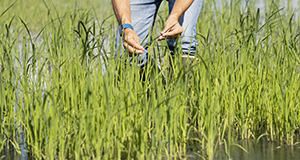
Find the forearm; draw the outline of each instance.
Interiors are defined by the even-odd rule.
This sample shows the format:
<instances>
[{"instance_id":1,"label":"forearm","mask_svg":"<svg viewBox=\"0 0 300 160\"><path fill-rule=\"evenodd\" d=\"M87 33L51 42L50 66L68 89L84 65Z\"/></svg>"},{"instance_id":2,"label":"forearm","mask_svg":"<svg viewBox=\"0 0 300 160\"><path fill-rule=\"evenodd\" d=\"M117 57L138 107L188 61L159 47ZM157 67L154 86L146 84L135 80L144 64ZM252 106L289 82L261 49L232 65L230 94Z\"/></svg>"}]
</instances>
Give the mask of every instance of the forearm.
<instances>
[{"instance_id":1,"label":"forearm","mask_svg":"<svg viewBox=\"0 0 300 160\"><path fill-rule=\"evenodd\" d=\"M183 14L189 7L193 2L195 0L176 0L172 10L169 16L169 17L173 17L174 18L179 19Z\"/></svg>"},{"instance_id":2,"label":"forearm","mask_svg":"<svg viewBox=\"0 0 300 160\"><path fill-rule=\"evenodd\" d=\"M124 29L122 34L123 42L123 46L129 51L130 55L135 54L143 54L145 49L140 45L140 41L138 36L131 28L127 28L125 29ZM113 6L114 12L118 21L119 25L127 23L132 25L131 20L130 1L131 0L111 0Z\"/></svg>"},{"instance_id":3,"label":"forearm","mask_svg":"<svg viewBox=\"0 0 300 160\"><path fill-rule=\"evenodd\" d=\"M117 20L120 25L126 23L132 24L131 23L131 19L130 4L130 0L112 0L112 3L113 7Z\"/></svg>"}]
</instances>

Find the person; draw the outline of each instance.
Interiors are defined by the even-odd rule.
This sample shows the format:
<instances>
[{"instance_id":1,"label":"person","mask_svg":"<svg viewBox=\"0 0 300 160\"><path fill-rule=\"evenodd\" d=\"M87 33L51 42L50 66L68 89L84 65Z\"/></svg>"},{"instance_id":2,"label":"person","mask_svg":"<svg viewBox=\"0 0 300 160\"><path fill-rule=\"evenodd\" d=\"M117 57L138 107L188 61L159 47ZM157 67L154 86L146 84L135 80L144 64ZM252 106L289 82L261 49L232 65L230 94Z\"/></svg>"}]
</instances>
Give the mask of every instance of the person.
<instances>
[{"instance_id":1,"label":"person","mask_svg":"<svg viewBox=\"0 0 300 160\"><path fill-rule=\"evenodd\" d=\"M113 9L119 25L118 28L116 42L116 49L121 45L122 50L118 49L117 50L115 56L121 56L125 53L123 49L127 49L130 56L136 56L138 59L138 64L141 68L146 65L148 60L148 48L142 46L148 43L149 38L146 39L143 44L141 44L143 40L149 33L149 27L151 30L154 25L155 19L160 5L163 0L112 0ZM168 0L169 8L169 15L166 21L165 20L164 29L160 33L158 40L159 41L166 39L171 39L167 42L170 50L173 55L174 53L176 42L175 38L179 35L183 33L181 40L181 47L184 54L194 55L198 44L197 40L195 39L196 35L196 26L201 9L203 0Z\"/></svg>"}]
</instances>

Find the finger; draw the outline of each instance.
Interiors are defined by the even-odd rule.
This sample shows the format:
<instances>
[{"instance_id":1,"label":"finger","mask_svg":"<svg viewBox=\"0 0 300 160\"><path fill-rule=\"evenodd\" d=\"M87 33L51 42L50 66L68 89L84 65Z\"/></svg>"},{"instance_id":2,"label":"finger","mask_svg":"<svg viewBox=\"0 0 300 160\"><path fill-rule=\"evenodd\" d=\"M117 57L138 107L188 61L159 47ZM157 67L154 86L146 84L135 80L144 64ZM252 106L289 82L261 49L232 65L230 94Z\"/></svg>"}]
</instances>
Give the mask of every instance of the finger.
<instances>
[{"instance_id":1,"label":"finger","mask_svg":"<svg viewBox=\"0 0 300 160\"><path fill-rule=\"evenodd\" d=\"M171 26L168 25L166 26L165 27L161 32L160 34L162 35L167 32L169 32L169 31L174 29L175 26L176 28L176 24L174 24Z\"/></svg>"},{"instance_id":2,"label":"finger","mask_svg":"<svg viewBox=\"0 0 300 160\"><path fill-rule=\"evenodd\" d=\"M160 33L162 36L166 31L167 33L167 31L170 26L165 26L165 27Z\"/></svg>"},{"instance_id":3,"label":"finger","mask_svg":"<svg viewBox=\"0 0 300 160\"><path fill-rule=\"evenodd\" d=\"M174 29L175 26L175 28L178 27L176 28L180 27L181 29L181 27L177 21L176 23L171 26L167 25L165 27L161 33L162 34L163 34L169 31L170 30Z\"/></svg>"},{"instance_id":4,"label":"finger","mask_svg":"<svg viewBox=\"0 0 300 160\"><path fill-rule=\"evenodd\" d=\"M160 41L166 39L166 37L161 35L157 40Z\"/></svg>"},{"instance_id":5,"label":"finger","mask_svg":"<svg viewBox=\"0 0 300 160\"><path fill-rule=\"evenodd\" d=\"M171 30L170 30L162 35L162 36L167 37L171 37L176 36L182 33L182 32L181 28L175 28Z\"/></svg>"},{"instance_id":6,"label":"finger","mask_svg":"<svg viewBox=\"0 0 300 160\"><path fill-rule=\"evenodd\" d=\"M159 41L166 39L173 39L178 37L179 36L181 35L179 34L183 32L177 31L171 31L173 32L169 32L165 33L158 38L158 42Z\"/></svg>"},{"instance_id":7,"label":"finger","mask_svg":"<svg viewBox=\"0 0 300 160\"><path fill-rule=\"evenodd\" d=\"M140 39L137 38L133 39L127 39L126 42L131 46L134 48L136 48L138 50L143 50L144 52L144 50L143 46L140 45L139 40Z\"/></svg>"},{"instance_id":8,"label":"finger","mask_svg":"<svg viewBox=\"0 0 300 160\"><path fill-rule=\"evenodd\" d=\"M166 32L167 29L166 28L159 33L162 35Z\"/></svg>"},{"instance_id":9,"label":"finger","mask_svg":"<svg viewBox=\"0 0 300 160\"><path fill-rule=\"evenodd\" d=\"M179 34L171 36L163 36L159 38L158 37L158 41L164 40L167 39L175 39L179 36L181 35Z\"/></svg>"},{"instance_id":10,"label":"finger","mask_svg":"<svg viewBox=\"0 0 300 160\"><path fill-rule=\"evenodd\" d=\"M145 51L143 50L141 50L136 48L132 46L126 42L123 42L123 46L128 49L129 52L132 53L141 54Z\"/></svg>"}]
</instances>

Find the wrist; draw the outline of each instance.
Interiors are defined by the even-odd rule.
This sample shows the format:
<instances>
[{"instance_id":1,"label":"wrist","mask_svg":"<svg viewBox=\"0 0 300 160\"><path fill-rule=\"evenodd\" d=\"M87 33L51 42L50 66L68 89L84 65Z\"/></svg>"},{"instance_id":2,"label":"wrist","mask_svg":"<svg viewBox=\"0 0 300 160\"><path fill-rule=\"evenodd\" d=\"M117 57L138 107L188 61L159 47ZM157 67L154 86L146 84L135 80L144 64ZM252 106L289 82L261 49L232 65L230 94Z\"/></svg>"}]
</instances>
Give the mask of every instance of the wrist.
<instances>
[{"instance_id":1,"label":"wrist","mask_svg":"<svg viewBox=\"0 0 300 160\"><path fill-rule=\"evenodd\" d=\"M169 19L171 19L179 21L180 15L179 15L175 13L173 14L171 13L168 18Z\"/></svg>"},{"instance_id":2,"label":"wrist","mask_svg":"<svg viewBox=\"0 0 300 160\"><path fill-rule=\"evenodd\" d=\"M123 23L125 24L120 25L120 35L121 37L125 29L132 29L133 31L133 26L132 25L128 23Z\"/></svg>"},{"instance_id":3,"label":"wrist","mask_svg":"<svg viewBox=\"0 0 300 160\"><path fill-rule=\"evenodd\" d=\"M121 25L122 30L124 30L128 28L132 29L133 31L133 26L132 25L128 23L125 23Z\"/></svg>"}]
</instances>

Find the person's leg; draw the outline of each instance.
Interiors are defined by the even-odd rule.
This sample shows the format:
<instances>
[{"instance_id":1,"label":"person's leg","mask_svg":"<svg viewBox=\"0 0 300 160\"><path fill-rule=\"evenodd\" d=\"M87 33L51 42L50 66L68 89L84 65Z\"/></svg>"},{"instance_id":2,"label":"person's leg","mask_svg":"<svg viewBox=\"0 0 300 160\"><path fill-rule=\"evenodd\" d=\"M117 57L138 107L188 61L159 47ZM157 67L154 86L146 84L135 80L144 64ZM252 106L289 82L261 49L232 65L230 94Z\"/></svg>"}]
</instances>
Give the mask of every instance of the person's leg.
<instances>
[{"instance_id":1,"label":"person's leg","mask_svg":"<svg viewBox=\"0 0 300 160\"><path fill-rule=\"evenodd\" d=\"M182 50L184 53L193 55L195 54L192 54L196 52L196 48L198 45L198 43L196 39L196 26L198 19L202 6L203 0L194 0L194 1L192 4L186 11L182 16L179 21L179 22L182 26L184 31L183 32L180 43L182 43ZM169 40L168 43L169 47L171 51L174 51L176 40ZM172 9L175 2L175 0L168 0L169 2L169 11L170 13Z\"/></svg>"},{"instance_id":2,"label":"person's leg","mask_svg":"<svg viewBox=\"0 0 300 160\"><path fill-rule=\"evenodd\" d=\"M140 39L140 44L149 32L149 28L153 27L153 26L157 12L162 0L130 0L131 13L131 17L132 23L134 30L139 37ZM116 56L120 55L121 56L125 53L123 47L119 31L120 31L118 28L116 43L117 52L116 50ZM136 57L138 61L138 65L142 67L147 63L147 55L148 51L146 47L144 53L137 56ZM147 38L142 46L143 45L147 43L149 39Z\"/></svg>"}]
</instances>

